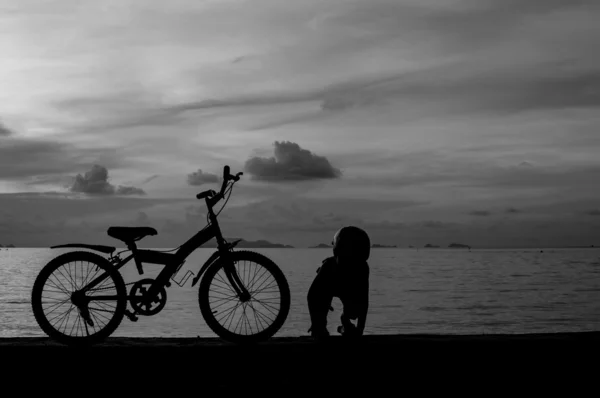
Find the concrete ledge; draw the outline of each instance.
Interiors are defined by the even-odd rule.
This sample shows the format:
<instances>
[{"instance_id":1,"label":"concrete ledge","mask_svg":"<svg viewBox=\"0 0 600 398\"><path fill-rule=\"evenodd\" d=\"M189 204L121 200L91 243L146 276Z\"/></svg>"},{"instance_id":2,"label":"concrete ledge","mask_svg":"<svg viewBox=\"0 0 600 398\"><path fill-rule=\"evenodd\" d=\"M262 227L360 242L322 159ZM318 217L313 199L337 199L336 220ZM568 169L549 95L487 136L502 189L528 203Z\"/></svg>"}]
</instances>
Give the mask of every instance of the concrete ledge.
<instances>
[{"instance_id":1,"label":"concrete ledge","mask_svg":"<svg viewBox=\"0 0 600 398\"><path fill-rule=\"evenodd\" d=\"M540 343L570 343L591 342L600 343L600 331L589 332L553 333L513 334L459 335L417 334L366 335L357 340L351 340L335 335L323 340L317 341L308 336L294 337L275 337L266 342L260 343L250 347L285 349L304 348L311 347L316 345L320 347L329 346L382 346L389 347L419 344L442 344L446 345L459 344L499 344L510 343L514 344L525 343L531 344ZM218 338L146 338L124 337L111 337L104 342L90 347L91 349L108 348L140 348L151 349L174 348L214 349L225 350L232 348L240 349L240 346L224 341ZM53 348L72 349L45 337L38 338L0 338L0 349L13 348Z\"/></svg>"}]
</instances>

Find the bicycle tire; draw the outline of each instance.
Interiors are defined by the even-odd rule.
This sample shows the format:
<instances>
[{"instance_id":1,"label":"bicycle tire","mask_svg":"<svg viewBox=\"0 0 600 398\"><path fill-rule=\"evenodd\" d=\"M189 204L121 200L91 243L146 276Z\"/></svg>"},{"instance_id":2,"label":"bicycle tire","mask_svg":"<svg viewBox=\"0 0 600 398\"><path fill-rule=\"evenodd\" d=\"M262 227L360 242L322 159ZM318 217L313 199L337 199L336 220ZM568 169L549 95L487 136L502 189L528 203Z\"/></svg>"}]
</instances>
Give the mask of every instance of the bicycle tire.
<instances>
[{"instance_id":1,"label":"bicycle tire","mask_svg":"<svg viewBox=\"0 0 600 398\"><path fill-rule=\"evenodd\" d=\"M223 339L238 344L248 344L257 343L269 339L282 327L286 320L290 309L290 292L288 282L280 268L270 259L262 254L250 251L236 251L229 254L234 263L246 261L256 264L264 268L263 274L268 272L273 278L279 290L279 310L270 324L262 330L255 333L250 327L251 334L236 333L237 328L232 332L222 325L211 306L210 297L210 288L211 284L226 264L222 259L207 270L201 282L199 289L199 303L202 314L207 324L213 332ZM245 285L253 281L254 285L247 287L253 299L260 290L251 291L253 287L265 291L264 285L256 287L259 282L255 280L257 271L255 271L254 278L250 281L249 271L246 279L238 270L238 274ZM256 309L252 303L244 307L244 315L248 306L256 315ZM222 284L226 281L222 277L218 282ZM238 304L234 312L242 304ZM265 317L257 317L264 321ZM261 301L257 300L257 307Z\"/></svg>"},{"instance_id":2,"label":"bicycle tire","mask_svg":"<svg viewBox=\"0 0 600 398\"><path fill-rule=\"evenodd\" d=\"M104 258L94 253L82 251L76 251L60 255L50 261L39 273L33 285L31 296L31 303L34 316L39 326L50 338L67 345L90 345L99 343L112 334L118 327L123 319L127 304L127 296L126 287L122 277L118 271L113 269L109 262ZM83 325L88 334L80 336L70 336L53 326L44 311L42 300L45 284L56 270L69 263L78 261L90 263L100 269L109 273L109 277L114 282L117 297L114 314L104 326L90 335L87 325ZM55 286L68 295L63 283L60 287L54 282ZM70 317L71 308L66 316ZM98 316L93 319L98 323Z\"/></svg>"}]
</instances>

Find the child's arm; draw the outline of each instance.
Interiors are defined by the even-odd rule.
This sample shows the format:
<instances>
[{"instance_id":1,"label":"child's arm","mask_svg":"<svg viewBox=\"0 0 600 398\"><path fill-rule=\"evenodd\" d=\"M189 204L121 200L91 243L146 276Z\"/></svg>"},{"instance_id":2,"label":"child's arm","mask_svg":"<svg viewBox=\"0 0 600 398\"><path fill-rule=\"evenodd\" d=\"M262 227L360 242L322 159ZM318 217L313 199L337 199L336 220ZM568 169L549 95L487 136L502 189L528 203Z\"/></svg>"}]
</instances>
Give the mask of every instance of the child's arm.
<instances>
[{"instance_id":1,"label":"child's arm","mask_svg":"<svg viewBox=\"0 0 600 398\"><path fill-rule=\"evenodd\" d=\"M367 268L366 276L362 285L360 293L360 302L359 313L357 323L357 333L359 336L363 334L365 328L367 315L369 306L369 271Z\"/></svg>"}]
</instances>

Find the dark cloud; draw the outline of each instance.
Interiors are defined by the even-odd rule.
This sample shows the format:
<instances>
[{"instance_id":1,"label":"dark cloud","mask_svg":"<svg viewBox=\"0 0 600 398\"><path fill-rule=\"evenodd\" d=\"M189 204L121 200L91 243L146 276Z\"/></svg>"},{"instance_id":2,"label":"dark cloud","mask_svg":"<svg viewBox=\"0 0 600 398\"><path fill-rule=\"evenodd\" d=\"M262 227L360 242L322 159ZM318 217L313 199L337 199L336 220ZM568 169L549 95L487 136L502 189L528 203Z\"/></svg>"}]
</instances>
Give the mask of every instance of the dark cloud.
<instances>
[{"instance_id":1,"label":"dark cloud","mask_svg":"<svg viewBox=\"0 0 600 398\"><path fill-rule=\"evenodd\" d=\"M232 107L253 106L278 105L289 103L294 103L307 101L316 99L323 90L320 89L315 92L311 91L307 92L285 92L274 94L258 93L250 95L220 99L211 99L181 104L167 108L167 109L176 113L197 110Z\"/></svg>"},{"instance_id":2,"label":"dark cloud","mask_svg":"<svg viewBox=\"0 0 600 398\"><path fill-rule=\"evenodd\" d=\"M127 163L118 154L116 148L105 147L97 148L80 148L68 143L35 139L26 139L14 137L8 137L0 142L0 179L24 179L28 178L61 179L66 174L71 174L76 170L96 162L101 162L110 166L118 166Z\"/></svg>"},{"instance_id":3,"label":"dark cloud","mask_svg":"<svg viewBox=\"0 0 600 398\"><path fill-rule=\"evenodd\" d=\"M470 215L479 216L490 216L491 214L492 213L488 211L484 211L476 210L477 211L472 211L469 213Z\"/></svg>"},{"instance_id":4,"label":"dark cloud","mask_svg":"<svg viewBox=\"0 0 600 398\"><path fill-rule=\"evenodd\" d=\"M415 40L435 37L437 41L454 49L471 50L497 42L531 17L538 17L562 11L577 10L587 6L593 10L597 5L596 0L577 0L573 1L555 0L534 0L525 2L518 0L491 0L454 2L451 7L404 2L393 0L372 0L354 3L327 19L328 25L343 27L348 26L356 27L370 34L358 39L373 39L382 42L396 38L403 38Z\"/></svg>"},{"instance_id":5,"label":"dark cloud","mask_svg":"<svg viewBox=\"0 0 600 398\"><path fill-rule=\"evenodd\" d=\"M430 221L425 221L419 224L426 228L445 228L449 226L450 224L444 222L438 221L428 220Z\"/></svg>"},{"instance_id":6,"label":"dark cloud","mask_svg":"<svg viewBox=\"0 0 600 398\"><path fill-rule=\"evenodd\" d=\"M590 216L600 216L600 209L595 209L588 211L586 214Z\"/></svg>"},{"instance_id":7,"label":"dark cloud","mask_svg":"<svg viewBox=\"0 0 600 398\"><path fill-rule=\"evenodd\" d=\"M0 136L6 136L11 135L14 133L9 129L0 121Z\"/></svg>"},{"instance_id":8,"label":"dark cloud","mask_svg":"<svg viewBox=\"0 0 600 398\"><path fill-rule=\"evenodd\" d=\"M116 195L146 195L146 192L142 189L130 186L118 186L115 192Z\"/></svg>"},{"instance_id":9,"label":"dark cloud","mask_svg":"<svg viewBox=\"0 0 600 398\"><path fill-rule=\"evenodd\" d=\"M133 90L129 91L119 91L106 95L100 95L81 97L75 97L54 102L54 106L57 112L61 112L85 117L85 128L77 126L77 131L94 132L102 132L106 130L132 128L144 126L163 126L177 124L180 120L178 110L165 107L159 103L148 99L148 94L141 91Z\"/></svg>"},{"instance_id":10,"label":"dark cloud","mask_svg":"<svg viewBox=\"0 0 600 398\"><path fill-rule=\"evenodd\" d=\"M358 90L354 92L340 92L327 93L321 103L321 108L325 111L340 111L349 109L369 106L384 102L382 97L372 92Z\"/></svg>"},{"instance_id":11,"label":"dark cloud","mask_svg":"<svg viewBox=\"0 0 600 398\"><path fill-rule=\"evenodd\" d=\"M402 173L364 178L357 178L355 182L363 184L384 184L397 187L416 186L446 185L455 188L498 189L518 191L529 190L552 190L576 195L600 195L600 185L592 183L600 179L600 166L592 164L564 164L558 159L550 156L550 165L534 165L530 162L523 162L505 166L495 164L489 160L496 156L493 152L488 155L484 150L478 157L463 157L459 154L445 154L433 151L420 151L393 157L381 156L381 163L374 154L372 166L382 169L389 168L401 169ZM557 146L553 145L547 149L552 150ZM541 148L532 148L533 152ZM346 163L353 160L347 158Z\"/></svg>"},{"instance_id":12,"label":"dark cloud","mask_svg":"<svg viewBox=\"0 0 600 398\"><path fill-rule=\"evenodd\" d=\"M506 213L513 214L517 214L522 212L523 211L515 208L510 207L512 208L510 208L506 209Z\"/></svg>"},{"instance_id":13,"label":"dark cloud","mask_svg":"<svg viewBox=\"0 0 600 398\"><path fill-rule=\"evenodd\" d=\"M322 109L329 111L338 111L404 100L419 103L435 104L440 103L448 104L446 111L451 112L488 112L497 113L589 107L600 107L600 72L570 71L553 65L525 67L505 70L490 67L483 71L474 71L472 75L465 74L465 70L473 69L474 65L466 61L451 65L447 65L411 72L402 73L395 76L376 79L370 82L348 82L346 87L333 87L322 95Z\"/></svg>"},{"instance_id":14,"label":"dark cloud","mask_svg":"<svg viewBox=\"0 0 600 398\"><path fill-rule=\"evenodd\" d=\"M108 171L105 167L98 165L94 165L90 170L83 175L79 174L75 177L73 184L70 189L71 192L83 193L97 195L145 195L145 192L141 189L128 186L120 186L116 187L108 182Z\"/></svg>"},{"instance_id":15,"label":"dark cloud","mask_svg":"<svg viewBox=\"0 0 600 398\"><path fill-rule=\"evenodd\" d=\"M203 172L200 168L198 171L188 174L187 179L187 184L194 186L198 186L207 183L216 183L219 179L217 175Z\"/></svg>"},{"instance_id":16,"label":"dark cloud","mask_svg":"<svg viewBox=\"0 0 600 398\"><path fill-rule=\"evenodd\" d=\"M108 196L90 195L83 198L81 194L65 192L48 192L41 193L0 194L0 242L9 242L26 247L45 247L56 244L76 242L114 245L118 242L109 237L106 232L108 227L122 224L144 226L148 221L142 214L149 214L154 206L179 206L183 203L191 203L190 199L158 199L112 195ZM175 240L172 244L181 244Z\"/></svg>"},{"instance_id":17,"label":"dark cloud","mask_svg":"<svg viewBox=\"0 0 600 398\"><path fill-rule=\"evenodd\" d=\"M312 98L321 100L322 109L331 112L403 100L425 103L444 103L446 111L514 112L532 110L583 107L596 107L600 105L600 75L597 68L600 58L593 49L598 43L591 37L600 34L600 28L589 27L589 38L560 34L561 30L567 33L570 26L576 24L581 15L572 12L586 11L600 15L597 1L587 0L568 2L558 0L525 2L496 0L474 3L465 2L447 7L408 4L390 0L362 2L346 8L327 20L327 24L339 27L355 27L369 33L363 38L352 39L345 53L358 53L361 39L368 50L396 38L418 46L421 41L430 38L441 44L440 50L454 56L457 61L395 74L357 77L313 93ZM525 29L522 39L544 46L537 58L526 54L512 35L519 28ZM549 24L565 41L553 51L541 40ZM513 61L496 65L475 51L492 51L493 47ZM534 19L546 17L559 19L539 22Z\"/></svg>"},{"instance_id":18,"label":"dark cloud","mask_svg":"<svg viewBox=\"0 0 600 398\"><path fill-rule=\"evenodd\" d=\"M115 193L115 187L108 182L108 172L106 168L98 165L94 165L91 170L85 173L85 175L78 174L75 178L75 180L71 188L71 192L76 192L94 194L100 194L111 195Z\"/></svg>"},{"instance_id":19,"label":"dark cloud","mask_svg":"<svg viewBox=\"0 0 600 398\"><path fill-rule=\"evenodd\" d=\"M37 176L33 177L28 181L25 182L25 184L30 186L43 185L59 185L63 187L69 187L72 183L73 178L68 176L62 175L47 175L45 176Z\"/></svg>"},{"instance_id":20,"label":"dark cloud","mask_svg":"<svg viewBox=\"0 0 600 398\"><path fill-rule=\"evenodd\" d=\"M331 179L340 178L342 174L340 170L332 166L326 158L315 154L308 150L301 148L298 144L290 142L276 142L274 144L274 157L266 158L254 157L247 160L245 166L245 171L252 175L252 178L257 180L278 181L310 180L319 179Z\"/></svg>"},{"instance_id":21,"label":"dark cloud","mask_svg":"<svg viewBox=\"0 0 600 398\"><path fill-rule=\"evenodd\" d=\"M145 184L157 178L158 177L160 176L158 175L153 175L145 179L141 182L141 184Z\"/></svg>"},{"instance_id":22,"label":"dark cloud","mask_svg":"<svg viewBox=\"0 0 600 398\"><path fill-rule=\"evenodd\" d=\"M519 167L523 167L527 168L530 167L534 167L532 163L525 161L522 162L518 164Z\"/></svg>"},{"instance_id":23,"label":"dark cloud","mask_svg":"<svg viewBox=\"0 0 600 398\"><path fill-rule=\"evenodd\" d=\"M465 187L470 186L523 189L531 189L546 188L567 190L575 188L583 191L592 191L599 192L600 188L591 182L596 181L600 178L600 167L596 166L556 166L554 167L536 167L526 168L518 167L514 168L510 167L503 167L482 169L479 173L474 173L469 176L465 174L463 182L458 182L457 184Z\"/></svg>"}]
</instances>

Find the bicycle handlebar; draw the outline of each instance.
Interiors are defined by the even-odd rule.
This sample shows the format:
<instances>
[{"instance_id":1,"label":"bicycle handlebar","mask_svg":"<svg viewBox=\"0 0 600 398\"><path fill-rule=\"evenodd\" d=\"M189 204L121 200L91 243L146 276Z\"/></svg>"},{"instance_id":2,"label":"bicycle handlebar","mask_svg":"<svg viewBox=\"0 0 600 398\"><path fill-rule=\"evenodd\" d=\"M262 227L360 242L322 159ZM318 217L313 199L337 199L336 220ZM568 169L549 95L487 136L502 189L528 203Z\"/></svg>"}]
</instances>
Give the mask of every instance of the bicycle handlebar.
<instances>
[{"instance_id":1,"label":"bicycle handlebar","mask_svg":"<svg viewBox=\"0 0 600 398\"><path fill-rule=\"evenodd\" d=\"M223 174L223 180L220 192L218 194L213 190L208 190L200 193L196 195L197 199L207 198L207 204L212 207L221 199L224 197L225 190L229 181L232 180L235 182L239 181L241 175L243 175L243 172L238 172L235 176L230 174L230 167L225 164Z\"/></svg>"}]
</instances>

